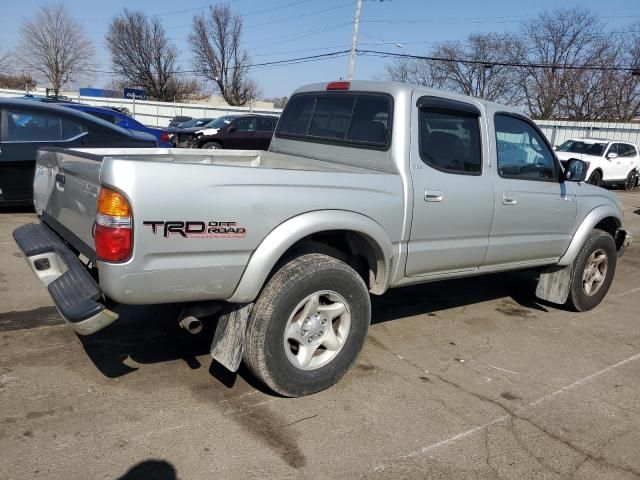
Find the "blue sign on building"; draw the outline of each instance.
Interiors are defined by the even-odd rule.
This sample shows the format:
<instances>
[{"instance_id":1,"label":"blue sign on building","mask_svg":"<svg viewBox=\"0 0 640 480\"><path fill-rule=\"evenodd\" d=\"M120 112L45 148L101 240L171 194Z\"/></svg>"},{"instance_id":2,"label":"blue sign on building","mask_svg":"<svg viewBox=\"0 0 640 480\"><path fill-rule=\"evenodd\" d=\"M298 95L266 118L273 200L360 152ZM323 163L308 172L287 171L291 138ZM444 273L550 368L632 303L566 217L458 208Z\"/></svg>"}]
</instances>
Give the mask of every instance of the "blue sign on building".
<instances>
[{"instance_id":1,"label":"blue sign on building","mask_svg":"<svg viewBox=\"0 0 640 480\"><path fill-rule=\"evenodd\" d=\"M83 97L99 97L116 98L120 98L121 94L117 91L95 88L79 88L79 95Z\"/></svg>"},{"instance_id":2,"label":"blue sign on building","mask_svg":"<svg viewBox=\"0 0 640 480\"><path fill-rule=\"evenodd\" d=\"M146 91L142 89L126 88L124 88L124 98L131 99L142 100L146 100L148 99L148 95Z\"/></svg>"}]
</instances>

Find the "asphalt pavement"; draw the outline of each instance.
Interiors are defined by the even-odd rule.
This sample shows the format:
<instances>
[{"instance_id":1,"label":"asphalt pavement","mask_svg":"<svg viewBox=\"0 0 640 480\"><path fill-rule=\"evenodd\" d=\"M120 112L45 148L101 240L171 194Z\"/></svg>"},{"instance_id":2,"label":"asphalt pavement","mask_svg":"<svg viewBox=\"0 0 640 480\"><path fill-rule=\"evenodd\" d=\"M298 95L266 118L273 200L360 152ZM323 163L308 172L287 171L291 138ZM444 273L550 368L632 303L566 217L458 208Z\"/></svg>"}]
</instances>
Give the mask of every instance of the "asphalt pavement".
<instances>
[{"instance_id":1,"label":"asphalt pavement","mask_svg":"<svg viewBox=\"0 0 640 480\"><path fill-rule=\"evenodd\" d=\"M47 294L18 251L10 234L16 226L36 220L30 211L0 210L0 479L226 479L247 478L560 479L568 478L603 479L640 479L640 192L618 192L625 205L625 222L636 234L636 244L620 259L613 286L603 304L591 312L573 313L535 300L535 276L525 271L397 289L373 300L373 322L365 347L351 371L334 388L305 398L285 399L264 390L244 368L235 376L213 366L208 353L212 325L193 337L176 327L177 306L120 307L121 319L95 336L80 338L64 325Z\"/></svg>"}]
</instances>

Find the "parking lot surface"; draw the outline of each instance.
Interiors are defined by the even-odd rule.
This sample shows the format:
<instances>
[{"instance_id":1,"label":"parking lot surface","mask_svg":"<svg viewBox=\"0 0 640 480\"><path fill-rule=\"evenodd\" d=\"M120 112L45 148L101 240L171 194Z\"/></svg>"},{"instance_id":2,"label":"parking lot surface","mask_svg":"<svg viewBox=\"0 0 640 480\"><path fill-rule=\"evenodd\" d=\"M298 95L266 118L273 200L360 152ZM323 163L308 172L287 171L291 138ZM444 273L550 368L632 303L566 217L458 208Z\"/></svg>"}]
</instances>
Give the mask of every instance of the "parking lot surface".
<instances>
[{"instance_id":1,"label":"parking lot surface","mask_svg":"<svg viewBox=\"0 0 640 480\"><path fill-rule=\"evenodd\" d=\"M403 288L373 299L373 318L367 343L356 364L334 388L300 399L281 398L262 389L245 369L233 376L212 365L208 353L211 325L201 335L189 336L176 326L177 306L121 307L118 322L92 337L79 338L61 321L44 288L33 275L10 237L15 226L36 220L30 211L2 210L0 218L0 479L89 479L378 478L545 478L639 479L640 475L640 240L620 259L612 288L601 307L578 315L535 300L535 275L519 272ZM640 235L640 193L618 192L625 205L625 224Z\"/></svg>"}]
</instances>

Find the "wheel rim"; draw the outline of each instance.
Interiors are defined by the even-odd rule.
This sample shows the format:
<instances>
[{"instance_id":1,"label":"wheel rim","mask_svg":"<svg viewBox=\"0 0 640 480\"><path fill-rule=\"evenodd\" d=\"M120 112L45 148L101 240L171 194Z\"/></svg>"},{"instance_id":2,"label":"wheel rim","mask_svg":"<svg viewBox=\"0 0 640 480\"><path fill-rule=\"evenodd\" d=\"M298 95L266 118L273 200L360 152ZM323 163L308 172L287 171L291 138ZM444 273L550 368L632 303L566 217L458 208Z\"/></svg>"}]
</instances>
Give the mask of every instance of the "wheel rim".
<instances>
[{"instance_id":1,"label":"wheel rim","mask_svg":"<svg viewBox=\"0 0 640 480\"><path fill-rule=\"evenodd\" d=\"M297 305L288 319L284 332L284 346L287 357L294 366L302 370L315 370L331 362L341 350L345 343L350 331L351 317L349 306L343 297L334 291L325 290L309 295Z\"/></svg>"},{"instance_id":2,"label":"wheel rim","mask_svg":"<svg viewBox=\"0 0 640 480\"><path fill-rule=\"evenodd\" d=\"M587 262L584 270L582 279L583 289L586 295L591 296L596 294L601 288L605 281L608 269L608 257L606 251L599 249L592 253Z\"/></svg>"},{"instance_id":3,"label":"wheel rim","mask_svg":"<svg viewBox=\"0 0 640 480\"><path fill-rule=\"evenodd\" d=\"M208 145L208 149L219 149L220 147L218 145L214 144L209 146Z\"/></svg>"}]
</instances>

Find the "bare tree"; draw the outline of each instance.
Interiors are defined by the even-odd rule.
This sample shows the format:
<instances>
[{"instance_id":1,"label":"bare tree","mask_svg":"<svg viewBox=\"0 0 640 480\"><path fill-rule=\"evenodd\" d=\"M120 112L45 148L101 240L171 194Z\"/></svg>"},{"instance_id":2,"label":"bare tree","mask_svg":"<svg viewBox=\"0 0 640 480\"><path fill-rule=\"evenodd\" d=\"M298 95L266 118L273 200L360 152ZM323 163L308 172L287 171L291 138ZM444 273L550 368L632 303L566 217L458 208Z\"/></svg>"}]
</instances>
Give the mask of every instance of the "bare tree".
<instances>
[{"instance_id":1,"label":"bare tree","mask_svg":"<svg viewBox=\"0 0 640 480\"><path fill-rule=\"evenodd\" d=\"M607 91L609 118L624 121L630 121L640 117L640 32L640 24L635 24L628 29L634 33L620 38L616 52L616 62L612 65L621 65L631 67L634 71L634 75L627 72L611 72L608 76L607 82L608 87Z\"/></svg>"},{"instance_id":2,"label":"bare tree","mask_svg":"<svg viewBox=\"0 0 640 480\"><path fill-rule=\"evenodd\" d=\"M225 101L231 105L245 105L259 96L259 86L247 76L250 60L247 52L241 48L241 41L243 21L239 15L234 15L227 4L209 7L209 12L194 16L193 23L193 32L188 36L193 55L193 65L195 70L204 77L214 82Z\"/></svg>"},{"instance_id":3,"label":"bare tree","mask_svg":"<svg viewBox=\"0 0 640 480\"><path fill-rule=\"evenodd\" d=\"M446 78L443 74L442 69L434 62L425 60L417 59L398 58L393 63L389 64L385 67L385 76L388 80L414 84L424 86L431 88L445 88L446 84Z\"/></svg>"},{"instance_id":4,"label":"bare tree","mask_svg":"<svg viewBox=\"0 0 640 480\"><path fill-rule=\"evenodd\" d=\"M105 39L110 52L112 65L117 74L122 85L138 86L144 88L152 98L162 101L179 101L188 100L198 93L199 83L195 80L180 77L176 69L176 62L179 52L176 46L167 36L164 28L157 17L147 17L143 12L124 9L123 13L113 18L109 26Z\"/></svg>"},{"instance_id":5,"label":"bare tree","mask_svg":"<svg viewBox=\"0 0 640 480\"><path fill-rule=\"evenodd\" d=\"M10 67L9 67L11 56L10 52L6 52L4 53L0 52L0 73L7 73Z\"/></svg>"},{"instance_id":6,"label":"bare tree","mask_svg":"<svg viewBox=\"0 0 640 480\"><path fill-rule=\"evenodd\" d=\"M22 46L21 59L28 68L48 80L56 95L62 87L86 74L87 69L91 67L94 50L91 43L85 35L81 24L69 16L63 3L41 6L34 19L25 20L21 26Z\"/></svg>"},{"instance_id":7,"label":"bare tree","mask_svg":"<svg viewBox=\"0 0 640 480\"><path fill-rule=\"evenodd\" d=\"M31 90L35 89L36 85L36 81L29 75L25 73L17 74L8 74L0 73L0 88L3 88L19 90Z\"/></svg>"},{"instance_id":8,"label":"bare tree","mask_svg":"<svg viewBox=\"0 0 640 480\"><path fill-rule=\"evenodd\" d=\"M506 61L518 42L517 38L510 35L488 34L470 34L465 41L441 43L432 48L427 56L438 60L416 59L399 59L386 67L386 77L392 80L412 83L435 88L446 89L469 95L494 101L501 101L505 103L513 103L519 95L517 81L513 68L506 66L492 65L496 62L502 63Z\"/></svg>"},{"instance_id":9,"label":"bare tree","mask_svg":"<svg viewBox=\"0 0 640 480\"><path fill-rule=\"evenodd\" d=\"M533 65L520 69L520 83L530 114L534 117L543 119L566 116L562 104L572 83L575 88L576 70L563 68L587 64L593 57L594 44L600 38L603 27L596 15L584 8L576 7L569 9L559 9L544 12L522 25L521 38L527 48L519 54L518 62ZM552 65L558 68L539 68L535 66L541 64Z\"/></svg>"}]
</instances>

